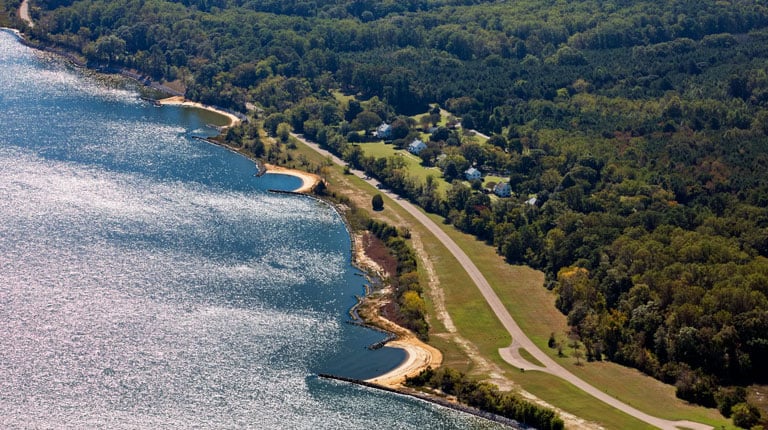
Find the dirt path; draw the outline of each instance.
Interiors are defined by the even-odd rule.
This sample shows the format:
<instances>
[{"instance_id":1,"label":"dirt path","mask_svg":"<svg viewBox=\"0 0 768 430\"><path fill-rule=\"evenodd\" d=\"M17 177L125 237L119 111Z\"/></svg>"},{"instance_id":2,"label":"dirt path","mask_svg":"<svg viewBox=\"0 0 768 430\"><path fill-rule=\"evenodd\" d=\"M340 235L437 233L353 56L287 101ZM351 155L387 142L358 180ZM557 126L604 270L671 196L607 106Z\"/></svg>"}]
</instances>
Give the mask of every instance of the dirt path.
<instances>
[{"instance_id":1,"label":"dirt path","mask_svg":"<svg viewBox=\"0 0 768 430\"><path fill-rule=\"evenodd\" d=\"M423 213L420 209L391 192L382 189L382 193L388 196L428 229L451 253L464 268L513 340L511 346L499 350L503 359L513 366L521 369L542 371L560 377L599 400L627 414L655 427L666 430L686 429L699 430L709 430L711 426L688 421L674 421L662 419L643 412L607 394L573 374L556 362L533 343L525 334L515 321L478 268L464 252L442 229ZM314 150L331 159L335 164L346 165L344 161L312 142L305 140L301 135L292 135ZM375 187L382 187L376 179L367 179L364 172L352 168L351 173L359 177ZM543 365L541 366L529 362L520 355L519 349L524 349Z\"/></svg>"},{"instance_id":2,"label":"dirt path","mask_svg":"<svg viewBox=\"0 0 768 430\"><path fill-rule=\"evenodd\" d=\"M32 29L35 25L33 21L29 12L29 4L28 0L23 0L19 8L19 17Z\"/></svg>"}]
</instances>

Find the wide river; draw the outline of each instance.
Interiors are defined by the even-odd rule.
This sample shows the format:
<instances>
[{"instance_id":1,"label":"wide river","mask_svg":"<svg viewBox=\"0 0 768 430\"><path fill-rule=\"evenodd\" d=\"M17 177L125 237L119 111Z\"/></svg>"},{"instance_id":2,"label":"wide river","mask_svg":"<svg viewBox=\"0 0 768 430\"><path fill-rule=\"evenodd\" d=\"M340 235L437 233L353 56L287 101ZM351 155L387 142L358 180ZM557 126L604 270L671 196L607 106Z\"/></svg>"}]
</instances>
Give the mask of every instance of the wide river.
<instances>
[{"instance_id":1,"label":"wide river","mask_svg":"<svg viewBox=\"0 0 768 430\"><path fill-rule=\"evenodd\" d=\"M366 379L395 367L405 356L396 349L367 350L366 346L383 338L380 333L348 324L348 310L363 291L363 278L350 264L350 238L339 215L329 206L308 198L267 193L270 188L292 189L299 185L297 178L270 174L256 179L254 164L236 154L191 138L216 132L205 124L217 121L210 113L177 107L153 107L128 90L110 88L51 57L23 46L11 32L0 31L0 358L0 428L210 428L355 429L498 428L495 424L413 399L316 377L319 372Z\"/></svg>"}]
</instances>

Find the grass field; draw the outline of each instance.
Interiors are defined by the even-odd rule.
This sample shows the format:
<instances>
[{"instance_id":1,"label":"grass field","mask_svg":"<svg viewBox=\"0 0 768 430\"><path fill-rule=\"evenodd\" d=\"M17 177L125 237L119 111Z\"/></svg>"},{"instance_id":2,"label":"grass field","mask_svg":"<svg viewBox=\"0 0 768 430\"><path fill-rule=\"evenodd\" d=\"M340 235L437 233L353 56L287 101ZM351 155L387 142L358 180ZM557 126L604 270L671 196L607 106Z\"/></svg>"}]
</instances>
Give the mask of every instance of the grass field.
<instances>
[{"instance_id":1,"label":"grass field","mask_svg":"<svg viewBox=\"0 0 768 430\"><path fill-rule=\"evenodd\" d=\"M349 101L354 99L355 97L351 95L346 95L344 94L340 91L332 91L332 95L333 95L335 99L341 102L345 102L348 103Z\"/></svg>"},{"instance_id":2,"label":"grass field","mask_svg":"<svg viewBox=\"0 0 768 430\"><path fill-rule=\"evenodd\" d=\"M506 177L503 177L491 175L488 175L483 177L483 186L487 186L488 182L492 182L496 184L503 182L508 182L510 178Z\"/></svg>"},{"instance_id":3,"label":"grass field","mask_svg":"<svg viewBox=\"0 0 768 430\"><path fill-rule=\"evenodd\" d=\"M376 158L401 157L405 162L409 173L424 183L429 175L433 176L438 186L438 191L444 196L451 185L442 178L442 172L437 168L428 168L421 165L421 158L410 153L408 151L396 149L393 145L380 142L375 142L371 143L359 144L366 156L372 156Z\"/></svg>"},{"instance_id":4,"label":"grass field","mask_svg":"<svg viewBox=\"0 0 768 430\"><path fill-rule=\"evenodd\" d=\"M460 335L470 340L482 356L499 366L507 376L522 388L545 401L581 418L597 423L608 429L647 429L648 425L604 404L558 378L535 371L522 372L505 363L498 354L498 349L509 345L511 340L463 269L443 246L392 201L385 197L385 210L374 214L398 225L408 221L413 235L421 237L424 249L437 272L444 297L446 307ZM553 357L557 357L557 351L547 347L548 338L552 332L562 339L567 328L565 318L554 306L554 295L543 287L544 274L529 268L506 264L493 248L449 226L443 226L444 231L458 243L484 274L514 318L539 347ZM675 397L674 388L627 368L610 363L587 363L577 366L573 357L558 358L560 363L583 379L636 408L665 419L686 419L706 423L718 428L735 428L715 410L691 406ZM430 318L432 326L431 343L444 353L446 365L483 377L482 371L475 368L463 348L446 339L446 329L434 318ZM368 202L377 190L355 177L343 174L341 167L324 168L324 174L338 192L355 194L361 202ZM313 163L322 164L325 159L304 146L300 144L298 151ZM437 224L442 226L442 218L430 215ZM428 300L431 315L435 312L432 302ZM383 152L385 145L380 143L378 150Z\"/></svg>"}]
</instances>

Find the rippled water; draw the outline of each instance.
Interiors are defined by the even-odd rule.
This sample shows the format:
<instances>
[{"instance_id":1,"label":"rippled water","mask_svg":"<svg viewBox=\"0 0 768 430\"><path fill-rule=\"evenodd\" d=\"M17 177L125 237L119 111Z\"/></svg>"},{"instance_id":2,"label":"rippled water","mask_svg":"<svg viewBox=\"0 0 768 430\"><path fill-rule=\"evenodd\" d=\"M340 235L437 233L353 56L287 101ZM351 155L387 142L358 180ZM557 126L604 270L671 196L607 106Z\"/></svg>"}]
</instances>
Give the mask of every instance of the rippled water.
<instances>
[{"instance_id":1,"label":"rippled water","mask_svg":"<svg viewBox=\"0 0 768 430\"><path fill-rule=\"evenodd\" d=\"M349 237L339 216L328 206L307 198L269 194L267 188L296 188L299 180L278 174L255 178L253 163L225 150L190 138L214 132L205 125L213 119L198 111L174 107L157 108L141 101L134 92L108 88L49 57L21 46L12 34L0 31L0 294L0 427L5 428L426 428L495 428L493 424L419 401L313 376L321 372L364 378L384 372L403 360L403 352L387 348L373 352L365 348L383 335L346 323L348 310L363 289L363 280L349 262Z\"/></svg>"}]
</instances>

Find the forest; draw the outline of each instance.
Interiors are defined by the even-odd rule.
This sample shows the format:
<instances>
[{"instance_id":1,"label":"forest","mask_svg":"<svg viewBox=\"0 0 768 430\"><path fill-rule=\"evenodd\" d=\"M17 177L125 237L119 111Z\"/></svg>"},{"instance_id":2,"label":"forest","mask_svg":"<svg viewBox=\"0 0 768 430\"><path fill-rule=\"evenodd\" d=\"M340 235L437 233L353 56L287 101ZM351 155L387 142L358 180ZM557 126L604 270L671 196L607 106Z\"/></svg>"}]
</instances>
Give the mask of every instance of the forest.
<instances>
[{"instance_id":1,"label":"forest","mask_svg":"<svg viewBox=\"0 0 768 430\"><path fill-rule=\"evenodd\" d=\"M64 47L80 53L93 67L131 69L185 90L187 98L257 115L272 136L292 130L316 140L428 210L445 216L448 222L496 247L507 261L542 269L589 360L612 360L676 385L679 397L730 413L732 387L768 382L768 306L768 5L758 1L675 0L664 2L633 0L532 1L432 0L391 1L350 0L306 1L184 0L33 0L31 12L37 25L26 32L38 43ZM444 126L431 135L432 156L423 156L425 164L441 164L443 178L452 183L446 193L439 192L434 178L420 181L411 177L400 159L366 157L360 147L372 128L384 120L397 130L393 144L401 146L420 133L410 116L428 110L430 105L441 107L461 119L462 129L476 129L492 137L482 144ZM469 165L507 178L515 197L498 200L455 178ZM20 1L1 0L9 21ZM437 162L437 149L447 156Z\"/></svg>"}]
</instances>

